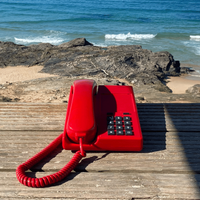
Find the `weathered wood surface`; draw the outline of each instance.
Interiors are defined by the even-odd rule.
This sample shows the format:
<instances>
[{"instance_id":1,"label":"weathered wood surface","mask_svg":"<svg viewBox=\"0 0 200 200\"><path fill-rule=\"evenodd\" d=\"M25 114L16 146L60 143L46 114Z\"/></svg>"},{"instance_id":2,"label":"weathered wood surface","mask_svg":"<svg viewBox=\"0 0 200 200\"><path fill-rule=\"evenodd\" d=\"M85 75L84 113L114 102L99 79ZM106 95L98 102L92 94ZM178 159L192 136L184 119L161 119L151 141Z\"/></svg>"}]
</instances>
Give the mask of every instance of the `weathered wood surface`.
<instances>
[{"instance_id":1,"label":"weathered wood surface","mask_svg":"<svg viewBox=\"0 0 200 200\"><path fill-rule=\"evenodd\" d=\"M138 108L144 139L144 149L140 152L89 152L87 155L70 175L60 183L55 186L41 189L37 188L29 188L22 185L18 182L15 176L15 170L18 165L22 163L42 149L57 136L62 133L64 125L67 104L42 104L0 103L0 199L200 199L200 104L138 104ZM34 167L32 172L27 172L32 176L42 177L42 176L56 172L66 164L73 155L73 152L62 150L61 145L47 158Z\"/></svg>"}]
</instances>

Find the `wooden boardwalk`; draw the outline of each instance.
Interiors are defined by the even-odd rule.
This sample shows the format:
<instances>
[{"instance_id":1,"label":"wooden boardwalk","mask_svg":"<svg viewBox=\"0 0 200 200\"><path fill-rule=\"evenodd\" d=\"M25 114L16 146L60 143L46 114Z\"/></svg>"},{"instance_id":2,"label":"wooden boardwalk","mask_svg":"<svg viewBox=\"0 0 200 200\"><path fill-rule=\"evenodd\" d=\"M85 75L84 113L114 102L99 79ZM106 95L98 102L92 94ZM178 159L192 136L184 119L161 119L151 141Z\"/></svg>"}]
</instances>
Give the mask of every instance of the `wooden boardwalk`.
<instances>
[{"instance_id":1,"label":"wooden boardwalk","mask_svg":"<svg viewBox=\"0 0 200 200\"><path fill-rule=\"evenodd\" d=\"M123 153L121 152L99 152L87 153L87 155L70 175L61 182L53 186L45 188L30 188L20 184L15 176L15 171L18 165L19 165L34 155L42 149L62 132L64 125L67 104L40 104L18 103L0 103L0 199L10 200L11 199L46 199L50 200L57 199L130 199L134 200L138 199L200 199L200 104L137 104L144 140L144 149L140 152ZM66 164L74 154L73 152L64 150L59 146L54 153L34 167L29 173L33 178L35 176L39 177L56 172Z\"/></svg>"}]
</instances>

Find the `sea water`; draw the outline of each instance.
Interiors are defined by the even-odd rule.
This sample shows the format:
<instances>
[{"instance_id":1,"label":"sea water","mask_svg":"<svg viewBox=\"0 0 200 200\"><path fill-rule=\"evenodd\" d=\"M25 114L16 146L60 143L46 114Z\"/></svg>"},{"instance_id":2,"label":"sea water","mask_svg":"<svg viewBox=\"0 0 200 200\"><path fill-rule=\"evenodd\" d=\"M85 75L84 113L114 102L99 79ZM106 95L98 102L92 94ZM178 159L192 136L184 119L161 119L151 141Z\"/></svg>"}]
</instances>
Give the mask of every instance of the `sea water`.
<instances>
[{"instance_id":1,"label":"sea water","mask_svg":"<svg viewBox=\"0 0 200 200\"><path fill-rule=\"evenodd\" d=\"M33 0L0 0L0 41L11 41L20 44L27 45L41 43L49 43L56 45L72 40L72 39L85 37L89 42L99 46L122 45L139 45L154 52L161 51L168 51L173 55L175 60L179 60L182 63L200 65L200 0Z\"/></svg>"}]
</instances>

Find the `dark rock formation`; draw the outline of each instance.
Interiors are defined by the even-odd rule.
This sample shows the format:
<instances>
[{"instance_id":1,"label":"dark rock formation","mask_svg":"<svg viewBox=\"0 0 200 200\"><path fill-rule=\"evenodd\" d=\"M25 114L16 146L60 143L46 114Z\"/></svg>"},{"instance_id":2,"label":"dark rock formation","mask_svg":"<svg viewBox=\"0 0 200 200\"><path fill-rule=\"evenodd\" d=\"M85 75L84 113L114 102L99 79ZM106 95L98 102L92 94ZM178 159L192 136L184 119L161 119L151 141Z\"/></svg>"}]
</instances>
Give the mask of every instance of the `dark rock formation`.
<instances>
[{"instance_id":1,"label":"dark rock formation","mask_svg":"<svg viewBox=\"0 0 200 200\"><path fill-rule=\"evenodd\" d=\"M95 76L113 78L122 78L136 85L151 85L161 91L171 91L163 84L166 75L178 75L180 72L180 65L179 61L175 61L170 53L166 52L157 52L155 53L149 50L143 49L138 45L124 45L120 46L100 47L94 46L83 38L78 38L69 42L56 46L49 44L42 43L37 45L24 46L15 44L11 42L0 42L0 67L23 65L29 66L38 65L44 65L42 72L56 74L63 76L73 77L84 76Z\"/></svg>"},{"instance_id":2,"label":"dark rock formation","mask_svg":"<svg viewBox=\"0 0 200 200\"><path fill-rule=\"evenodd\" d=\"M94 45L90 43L84 38L79 38L75 39L71 41L64 43L58 46L60 47L67 48L72 47L83 46L87 46L88 45L92 46Z\"/></svg>"}]
</instances>

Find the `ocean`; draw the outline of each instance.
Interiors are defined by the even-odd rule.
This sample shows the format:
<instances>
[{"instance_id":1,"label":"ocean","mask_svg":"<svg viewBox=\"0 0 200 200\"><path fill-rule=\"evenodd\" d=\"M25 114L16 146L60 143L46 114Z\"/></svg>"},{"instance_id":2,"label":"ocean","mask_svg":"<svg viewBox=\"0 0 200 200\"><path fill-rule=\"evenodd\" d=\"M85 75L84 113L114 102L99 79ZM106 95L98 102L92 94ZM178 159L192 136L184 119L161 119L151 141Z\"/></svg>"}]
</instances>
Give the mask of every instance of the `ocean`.
<instances>
[{"instance_id":1,"label":"ocean","mask_svg":"<svg viewBox=\"0 0 200 200\"><path fill-rule=\"evenodd\" d=\"M178 60L185 64L194 65L200 65L200 0L119 0L33 0L0 0L0 41L11 41L18 44L28 45L42 43L49 43L56 45L66 42L76 38L84 37L90 42L98 46L123 45L141 45L144 49L148 49L154 52L161 51L168 51L173 55L175 60Z\"/></svg>"}]
</instances>

